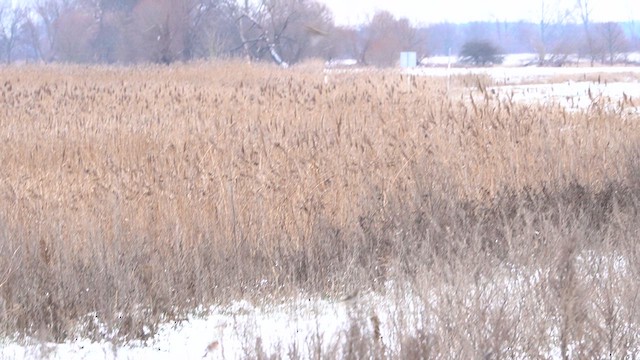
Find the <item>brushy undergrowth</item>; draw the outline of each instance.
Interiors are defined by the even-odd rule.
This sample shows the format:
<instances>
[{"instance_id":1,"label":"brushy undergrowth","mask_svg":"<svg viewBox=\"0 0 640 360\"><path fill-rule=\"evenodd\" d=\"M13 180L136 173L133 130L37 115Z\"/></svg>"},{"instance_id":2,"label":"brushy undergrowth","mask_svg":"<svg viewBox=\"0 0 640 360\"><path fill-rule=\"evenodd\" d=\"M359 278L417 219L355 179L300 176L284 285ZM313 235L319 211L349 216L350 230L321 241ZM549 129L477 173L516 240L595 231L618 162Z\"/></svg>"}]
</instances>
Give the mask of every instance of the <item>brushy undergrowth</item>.
<instances>
[{"instance_id":1,"label":"brushy undergrowth","mask_svg":"<svg viewBox=\"0 0 640 360\"><path fill-rule=\"evenodd\" d=\"M480 82L472 88L456 87L448 91L443 80L405 76L393 72L329 73L233 63L136 68L53 66L8 67L0 69L0 325L2 332L58 341L73 337L90 313L107 325L111 340L145 339L162 320L180 317L200 305L225 303L238 299L280 299L302 292L338 298L359 291L382 291L387 280L410 283L425 302L424 333L402 337L402 348L390 350L370 337L356 322L340 357L477 358L545 357L555 348L562 357L626 356L639 350L638 305L640 170L640 120L593 108L571 113L551 104L532 107L494 98ZM104 338L105 329L83 325L81 336Z\"/></svg>"}]
</instances>

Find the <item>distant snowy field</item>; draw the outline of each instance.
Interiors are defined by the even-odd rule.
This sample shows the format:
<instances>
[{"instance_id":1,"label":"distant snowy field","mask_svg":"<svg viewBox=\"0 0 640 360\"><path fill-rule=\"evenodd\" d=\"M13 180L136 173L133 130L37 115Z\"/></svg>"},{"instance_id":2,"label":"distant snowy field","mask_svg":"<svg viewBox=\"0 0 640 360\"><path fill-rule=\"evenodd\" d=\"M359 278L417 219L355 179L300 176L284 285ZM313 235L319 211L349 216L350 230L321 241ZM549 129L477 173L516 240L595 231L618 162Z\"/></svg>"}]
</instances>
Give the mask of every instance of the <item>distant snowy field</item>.
<instances>
[{"instance_id":1,"label":"distant snowy field","mask_svg":"<svg viewBox=\"0 0 640 360\"><path fill-rule=\"evenodd\" d=\"M538 61L538 55L533 53L523 53L519 54L510 54L504 55L501 66L512 67L520 67L536 65ZM450 65L455 66L459 66L457 56L433 56L424 58L420 62L422 66L431 67L446 66ZM635 52L623 54L621 58L630 64L640 65L640 53ZM584 58L579 58L576 56L569 56L567 60L568 66L572 66L589 64L589 60Z\"/></svg>"},{"instance_id":2,"label":"distant snowy field","mask_svg":"<svg viewBox=\"0 0 640 360\"><path fill-rule=\"evenodd\" d=\"M509 98L522 103L550 103L557 104L568 110L574 110L587 109L591 107L598 107L608 110L617 111L623 114L640 114L640 84L633 82L596 83L592 82L569 82L562 83L523 85L508 85L489 88L495 92L503 99Z\"/></svg>"},{"instance_id":3,"label":"distant snowy field","mask_svg":"<svg viewBox=\"0 0 640 360\"><path fill-rule=\"evenodd\" d=\"M591 67L584 64L577 66L549 67L527 66L535 63L536 54L507 55L503 64L499 66L478 68L474 67L446 66L458 60L454 57L436 57L423 59L421 67L404 70L405 73L420 76L442 77L472 75L487 75L497 84L489 89L502 98L510 97L514 101L529 103L555 103L572 110L586 109L593 105L606 107L611 110L617 102L625 104L612 110L623 110L627 113L640 113L640 66L599 66ZM640 53L627 54L627 61L638 63L640 59ZM615 80L607 80L608 77Z\"/></svg>"},{"instance_id":4,"label":"distant snowy field","mask_svg":"<svg viewBox=\"0 0 640 360\"><path fill-rule=\"evenodd\" d=\"M640 75L640 66L614 66L582 67L518 67L497 66L493 67L453 67L449 69L445 67L421 67L404 70L405 73L416 75L441 77L463 75L488 75L496 82L500 84L517 84L525 82L546 83L555 78L560 78L570 76L587 76L597 74L619 75L630 74Z\"/></svg>"}]
</instances>

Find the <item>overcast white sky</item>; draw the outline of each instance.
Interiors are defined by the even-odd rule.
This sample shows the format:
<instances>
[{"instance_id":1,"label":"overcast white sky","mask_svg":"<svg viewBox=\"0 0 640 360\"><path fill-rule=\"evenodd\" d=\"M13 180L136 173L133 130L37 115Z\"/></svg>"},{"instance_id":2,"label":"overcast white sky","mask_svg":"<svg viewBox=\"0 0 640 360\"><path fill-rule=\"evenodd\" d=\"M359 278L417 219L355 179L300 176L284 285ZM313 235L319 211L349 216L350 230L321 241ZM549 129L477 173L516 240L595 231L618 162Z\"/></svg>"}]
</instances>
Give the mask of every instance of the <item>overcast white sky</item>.
<instances>
[{"instance_id":1,"label":"overcast white sky","mask_svg":"<svg viewBox=\"0 0 640 360\"><path fill-rule=\"evenodd\" d=\"M576 0L532 0L527 1L515 0L453 0L435 1L413 0L318 0L328 5L333 12L335 21L341 25L356 25L365 21L378 10L387 10L399 17L406 17L416 24L425 24L443 22L462 22L484 20L494 21L499 20L526 20L539 21L543 1L547 7L562 13L575 4ZM590 0L593 21L617 21L640 20L640 0Z\"/></svg>"},{"instance_id":2,"label":"overcast white sky","mask_svg":"<svg viewBox=\"0 0 640 360\"><path fill-rule=\"evenodd\" d=\"M377 10L388 10L398 17L405 17L410 19L415 25L446 22L491 21L509 21L528 20L536 22L540 21L542 4L544 3L548 17L552 13L563 13L570 9L575 9L576 0L443 0L439 1L417 0L317 0L328 5L333 12L336 23L340 25L356 25L366 22ZM640 21L640 0L587 0L592 10L592 21L626 21L633 20ZM23 5L33 2L33 0L0 0L0 3L9 2L15 5Z\"/></svg>"}]
</instances>

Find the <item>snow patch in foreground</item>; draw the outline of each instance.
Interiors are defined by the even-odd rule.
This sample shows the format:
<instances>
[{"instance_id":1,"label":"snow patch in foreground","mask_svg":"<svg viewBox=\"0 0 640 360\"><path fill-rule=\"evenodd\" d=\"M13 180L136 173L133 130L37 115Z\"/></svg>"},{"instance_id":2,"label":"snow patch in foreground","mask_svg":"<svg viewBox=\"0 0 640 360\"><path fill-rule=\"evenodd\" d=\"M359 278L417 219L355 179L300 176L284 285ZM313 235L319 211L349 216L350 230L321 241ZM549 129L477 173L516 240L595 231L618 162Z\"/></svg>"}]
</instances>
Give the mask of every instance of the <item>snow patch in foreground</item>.
<instances>
[{"instance_id":1,"label":"snow patch in foreground","mask_svg":"<svg viewBox=\"0 0 640 360\"><path fill-rule=\"evenodd\" d=\"M191 316L184 322L171 322L161 325L153 339L146 342L132 342L126 345L116 346L108 342L93 343L88 340L78 339L60 344L34 343L23 345L15 343L0 343L0 359L32 359L37 358L64 359L234 359L257 356L259 351L267 355L297 354L301 358L306 358L318 350L323 354L336 354L344 344L350 327L354 321L371 334L379 333L383 344L390 348L395 347L394 324L405 321L397 315L408 316L422 312L406 301L412 297L404 295L404 299L393 299L371 294L365 294L342 301L302 298L283 305L267 307L257 307L246 301L238 301L225 308L211 308L207 316Z\"/></svg>"},{"instance_id":2,"label":"snow patch in foreground","mask_svg":"<svg viewBox=\"0 0 640 360\"><path fill-rule=\"evenodd\" d=\"M78 339L60 344L40 343L21 344L0 339L0 359L218 359L269 358L272 354L277 358L343 358L353 334L360 345L374 349L379 345L391 358L399 358L402 340L422 334L438 333L452 321L453 326L464 326L469 321L485 321L483 317L493 314L508 322L519 316L520 311L531 311L547 318L548 341L539 343L542 358L557 359L561 358L559 329L554 319L558 312L530 297L538 288L552 286L557 280L557 267L531 268L504 262L490 273L465 276L454 281L437 281L422 288L388 281L382 294L374 293L355 294L341 301L299 297L280 305L257 306L246 301L237 301L226 307L212 307L207 315L190 316L186 321L165 323L151 341L116 345L107 342L93 343L87 340ZM629 260L620 253L605 254L589 250L577 254L573 260L577 276L590 282L616 284L619 279L632 277ZM504 349L511 358L527 358L527 347L517 347ZM442 357L455 357L456 353L442 353ZM567 348L571 352L575 344L571 343ZM463 318L450 319L449 314ZM447 351L446 347L438 350Z\"/></svg>"}]
</instances>

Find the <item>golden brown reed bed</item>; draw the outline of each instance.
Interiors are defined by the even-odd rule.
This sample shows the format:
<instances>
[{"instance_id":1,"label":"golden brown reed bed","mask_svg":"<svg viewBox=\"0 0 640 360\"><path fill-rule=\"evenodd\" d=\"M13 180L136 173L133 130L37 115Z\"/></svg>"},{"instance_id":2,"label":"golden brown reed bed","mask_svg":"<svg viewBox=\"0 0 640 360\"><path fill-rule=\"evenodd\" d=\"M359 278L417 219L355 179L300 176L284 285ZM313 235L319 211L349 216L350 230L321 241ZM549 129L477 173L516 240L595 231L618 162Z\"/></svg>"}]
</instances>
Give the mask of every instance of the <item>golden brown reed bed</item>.
<instances>
[{"instance_id":1,"label":"golden brown reed bed","mask_svg":"<svg viewBox=\"0 0 640 360\"><path fill-rule=\"evenodd\" d=\"M230 62L157 67L22 66L0 68L0 250L4 256L0 262L0 316L4 329L59 339L71 336L76 321L93 312L124 337L143 337L142 326L190 310L197 304L209 304L243 297L258 298L291 294L301 290L336 296L379 284L397 264L405 274L435 274L429 264L449 261L465 248L508 256L511 248L500 250L486 244L486 237L522 214L520 198L552 193L541 207L584 211L613 185L626 189L637 185L638 162L634 160L640 135L640 121L599 111L570 113L552 104L533 106L497 100L481 86L472 90L457 86L447 95L445 80L404 76L394 72L328 73L311 69L282 70L267 66ZM543 254L524 247L510 260L530 264L528 257ZM451 248L460 234L478 234L478 248L466 240ZM527 244L536 230L526 223L526 237L508 245ZM563 238L558 228L574 226L555 219L554 237ZM586 194L574 208L574 187ZM549 245L544 254L551 256L559 248ZM452 265L461 276L469 271Z\"/></svg>"}]
</instances>

